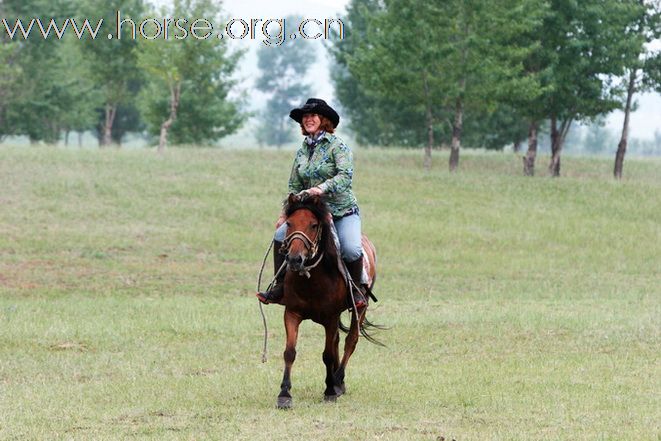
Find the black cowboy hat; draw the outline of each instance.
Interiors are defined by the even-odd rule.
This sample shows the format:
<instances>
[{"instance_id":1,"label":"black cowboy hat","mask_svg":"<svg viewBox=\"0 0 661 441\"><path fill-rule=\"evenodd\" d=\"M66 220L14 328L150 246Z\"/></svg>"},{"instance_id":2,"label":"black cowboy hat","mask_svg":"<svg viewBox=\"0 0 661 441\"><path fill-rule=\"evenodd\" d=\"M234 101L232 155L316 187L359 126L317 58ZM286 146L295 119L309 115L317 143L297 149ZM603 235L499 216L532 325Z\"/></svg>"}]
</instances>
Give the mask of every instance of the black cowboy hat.
<instances>
[{"instance_id":1,"label":"black cowboy hat","mask_svg":"<svg viewBox=\"0 0 661 441\"><path fill-rule=\"evenodd\" d=\"M294 120L300 124L302 120L303 115L308 113L315 114L327 117L332 123L334 128L338 126L340 118L337 112L327 104L324 100L316 98L309 98L305 104L301 108L296 108L291 111L289 116Z\"/></svg>"}]
</instances>

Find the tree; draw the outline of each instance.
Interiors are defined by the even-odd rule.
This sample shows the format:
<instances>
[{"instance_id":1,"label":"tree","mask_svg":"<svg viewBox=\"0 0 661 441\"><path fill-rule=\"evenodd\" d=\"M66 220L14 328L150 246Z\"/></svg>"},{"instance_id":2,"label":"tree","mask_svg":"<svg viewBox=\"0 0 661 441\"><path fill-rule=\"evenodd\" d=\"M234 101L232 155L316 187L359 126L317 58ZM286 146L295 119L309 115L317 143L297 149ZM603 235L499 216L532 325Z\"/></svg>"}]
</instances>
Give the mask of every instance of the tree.
<instances>
[{"instance_id":1,"label":"tree","mask_svg":"<svg viewBox=\"0 0 661 441\"><path fill-rule=\"evenodd\" d=\"M136 40L132 36L133 26L138 26L138 18L142 16L144 9L143 0L87 0L83 8L84 16L98 16L101 10L104 14L104 24L116 23L117 11L121 11L121 20L128 20L122 25L121 34L110 39L104 38L93 39L89 36L84 37L81 48L84 56L94 67L91 72L91 77L102 96L102 117L100 135L100 146L109 146L112 142L113 126L116 118L119 106L131 103L135 98L135 92L130 90L130 85L139 81L141 72L137 65ZM101 31L101 37L107 34Z\"/></svg>"},{"instance_id":2,"label":"tree","mask_svg":"<svg viewBox=\"0 0 661 441\"><path fill-rule=\"evenodd\" d=\"M257 53L258 59L258 66L261 72L255 83L257 89L269 95L266 105L260 116L260 129L257 133L257 138L259 142L279 147L293 140L293 134L288 116L290 110L304 102L305 98L310 96L311 86L302 80L305 76L310 66L316 59L316 54L310 46L310 42L303 40L285 39L282 45L276 46L265 45L261 46ZM285 18L285 22L296 23L302 22L302 17L290 16Z\"/></svg>"},{"instance_id":3,"label":"tree","mask_svg":"<svg viewBox=\"0 0 661 441\"><path fill-rule=\"evenodd\" d=\"M18 51L18 45L2 39L0 42L0 139L6 135L11 133L11 128L6 125L6 115L7 109L13 101L16 91L14 85L21 72L20 68L15 61L15 57ZM6 16L1 7L0 3L0 16Z\"/></svg>"},{"instance_id":4,"label":"tree","mask_svg":"<svg viewBox=\"0 0 661 441\"><path fill-rule=\"evenodd\" d=\"M118 104L113 123L111 133L111 142L121 147L124 138L129 132L142 133L145 129L145 124L136 99L131 99L123 103ZM127 85L129 94L137 96L144 87L144 76L131 82ZM97 123L96 127L97 135L97 139L101 139L103 132L103 125L102 123L105 119L105 109L101 108L97 108Z\"/></svg>"},{"instance_id":5,"label":"tree","mask_svg":"<svg viewBox=\"0 0 661 441\"><path fill-rule=\"evenodd\" d=\"M426 169L431 169L431 153L435 143L434 126L438 121L435 110L444 106L444 93L447 87L442 71L442 62L443 56L440 46L436 44L438 35L435 30L444 29L442 25L431 27L425 21L429 16L431 6L406 0L393 0L385 3L387 8L370 20L365 43L355 49L355 53L348 57L348 68L352 75L359 81L367 96L372 96L377 103L387 96L386 100L392 100L395 110L404 109L408 112L419 114L421 118L414 120L414 129L421 133L426 133L426 143L423 164Z\"/></svg>"},{"instance_id":6,"label":"tree","mask_svg":"<svg viewBox=\"0 0 661 441\"><path fill-rule=\"evenodd\" d=\"M62 129L69 113L69 106L77 101L84 92L81 88L75 87L80 79L76 70L70 68L69 63L76 64L76 60L65 60L67 39L45 38L34 31L27 39L19 31L11 43L3 39L0 57L4 57L8 62L2 69L7 76L3 75L2 110L2 134L25 135L33 142L44 141L53 143L58 141ZM60 0L51 1L41 0L6 0L1 3L4 16L19 19L25 24L35 17L50 18L61 24L67 18L73 16L75 10L71 2ZM73 87L63 82L63 78L69 81Z\"/></svg>"},{"instance_id":7,"label":"tree","mask_svg":"<svg viewBox=\"0 0 661 441\"><path fill-rule=\"evenodd\" d=\"M630 115L633 103L633 97L636 92L656 87L661 89L661 82L656 77L656 69L655 65L661 57L661 52L647 58L646 45L659 38L661 31L659 25L661 21L661 5L657 2L637 0L639 8L633 16L633 20L626 30L626 40L629 44L623 51L628 61L626 68L628 72L626 84L626 97L624 107L624 117L623 126L615 157L614 174L615 179L621 179L624 159L626 153L628 140Z\"/></svg>"},{"instance_id":8,"label":"tree","mask_svg":"<svg viewBox=\"0 0 661 441\"><path fill-rule=\"evenodd\" d=\"M518 151L521 142L526 139L528 131L528 124L525 118L515 109L509 105L504 103L498 103L493 111L477 111L467 114L464 126L464 130L463 143L468 146L476 148L481 148L493 150L500 150L509 145L513 145L515 151Z\"/></svg>"},{"instance_id":9,"label":"tree","mask_svg":"<svg viewBox=\"0 0 661 441\"><path fill-rule=\"evenodd\" d=\"M392 0L385 2L386 10L370 21L366 41L348 61L349 70L362 84L368 95L375 96L388 95L401 104L402 108L422 113L427 139L424 164L427 169L431 166L431 152L437 125L450 115L447 126L451 127L451 150L449 166L452 172L458 167L464 116L465 112L489 112L503 96L536 95L537 85L535 78L525 74L522 68L522 60L530 48L510 44L521 31L535 25L537 0L520 1L506 0L491 1L481 0L421 3L410 0Z\"/></svg>"},{"instance_id":10,"label":"tree","mask_svg":"<svg viewBox=\"0 0 661 441\"><path fill-rule=\"evenodd\" d=\"M239 111L239 102L227 97L235 82L231 77L243 52L229 53L227 44L217 38L198 39L191 36L186 38L174 38L167 40L141 40L139 51L139 65L147 74L146 86L140 95L141 108L150 134L159 136L158 152L164 151L169 135L175 143L197 143L215 140L237 130L243 117ZM162 17L204 17L210 20L220 15L220 9L212 0L175 0L171 10L163 9Z\"/></svg>"},{"instance_id":11,"label":"tree","mask_svg":"<svg viewBox=\"0 0 661 441\"><path fill-rule=\"evenodd\" d=\"M539 98L538 107L544 110L550 122L551 158L548 169L552 176L559 176L561 152L566 136L574 122L588 120L618 107L617 90L609 79L622 73L624 66L623 48L628 46L625 31L637 9L634 0L584 0L579 3L573 0L550 0L550 13L545 17L540 36L545 58L551 61L543 80L547 91Z\"/></svg>"},{"instance_id":12,"label":"tree","mask_svg":"<svg viewBox=\"0 0 661 441\"><path fill-rule=\"evenodd\" d=\"M51 73L58 88L62 90L58 104L64 109L59 123L60 130L64 132L64 143L68 144L70 132L74 131L80 133L93 129L98 120L96 110L104 98L92 80L92 72L93 68L88 61L82 55L79 41L70 34L59 47L59 62L55 71Z\"/></svg>"},{"instance_id":13,"label":"tree","mask_svg":"<svg viewBox=\"0 0 661 441\"><path fill-rule=\"evenodd\" d=\"M363 144L413 146L425 145L427 138L425 131L419 129L420 121L424 121L425 115L424 111L414 106L408 106L399 99L387 93L376 93L367 89L355 71L349 68L349 64L357 53L371 46L369 30L372 19L386 11L385 6L381 0L352 0L347 8L347 12L343 20L345 38L340 38L338 29L333 28L332 44L329 50L335 62L331 66L331 76L336 96L342 107L342 114L346 116L349 128L354 134L358 142ZM434 127L435 136L439 136L439 129Z\"/></svg>"}]
</instances>

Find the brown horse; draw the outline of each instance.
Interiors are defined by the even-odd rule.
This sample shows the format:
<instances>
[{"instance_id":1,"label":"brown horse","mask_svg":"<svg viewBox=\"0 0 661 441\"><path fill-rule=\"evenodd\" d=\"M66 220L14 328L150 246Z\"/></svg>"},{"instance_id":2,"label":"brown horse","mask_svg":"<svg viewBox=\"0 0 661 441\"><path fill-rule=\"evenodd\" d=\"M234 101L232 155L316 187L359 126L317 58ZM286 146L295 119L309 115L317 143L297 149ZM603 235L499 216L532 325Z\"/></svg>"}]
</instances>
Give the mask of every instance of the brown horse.
<instances>
[{"instance_id":1,"label":"brown horse","mask_svg":"<svg viewBox=\"0 0 661 441\"><path fill-rule=\"evenodd\" d=\"M353 309L348 301L351 297L345 271L340 269L341 261L332 231L331 218L327 207L319 197L301 197L290 194L285 209L287 220L287 235L282 251L286 253L287 272L285 276L284 296L281 302L285 307L284 320L286 335L286 347L284 353L285 368L280 393L277 400L277 408L290 408L292 404L291 389L291 371L296 355L296 347L299 325L304 320L309 319L325 327L325 348L323 354L323 361L326 367L326 388L324 394L326 401L333 401L345 392L344 378L346 366L356 346L360 332L371 341L375 342L364 329L364 325L372 325L365 320L366 306L357 311L353 311L351 323L345 342L344 353L341 362L339 356L339 329L346 330L340 320L341 313L348 309ZM362 240L367 273L372 282L375 278L376 250L364 234ZM373 282L367 287L371 290Z\"/></svg>"}]
</instances>

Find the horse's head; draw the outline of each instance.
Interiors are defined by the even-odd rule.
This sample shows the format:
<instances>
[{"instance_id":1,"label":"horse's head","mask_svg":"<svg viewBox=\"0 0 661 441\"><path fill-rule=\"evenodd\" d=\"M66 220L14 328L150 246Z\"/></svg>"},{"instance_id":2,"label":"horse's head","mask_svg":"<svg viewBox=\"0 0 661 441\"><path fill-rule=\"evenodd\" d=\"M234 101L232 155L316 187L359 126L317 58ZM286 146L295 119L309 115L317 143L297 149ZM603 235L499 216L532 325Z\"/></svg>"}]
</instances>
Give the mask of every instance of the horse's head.
<instances>
[{"instance_id":1,"label":"horse's head","mask_svg":"<svg viewBox=\"0 0 661 441\"><path fill-rule=\"evenodd\" d=\"M285 207L285 213L287 217L287 235L283 246L285 250L288 269L295 271L301 271L318 257L323 248L320 244L328 223L329 213L327 206L319 196L302 196L290 194Z\"/></svg>"}]
</instances>

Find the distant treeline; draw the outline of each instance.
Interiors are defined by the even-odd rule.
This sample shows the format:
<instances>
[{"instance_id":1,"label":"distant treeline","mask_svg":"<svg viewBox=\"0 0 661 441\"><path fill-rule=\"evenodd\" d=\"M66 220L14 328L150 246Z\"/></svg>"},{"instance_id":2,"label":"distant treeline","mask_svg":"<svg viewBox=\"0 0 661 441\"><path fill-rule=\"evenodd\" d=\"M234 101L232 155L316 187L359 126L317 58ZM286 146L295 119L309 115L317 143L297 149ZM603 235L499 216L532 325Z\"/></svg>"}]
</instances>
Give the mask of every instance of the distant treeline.
<instances>
[{"instance_id":1,"label":"distant treeline","mask_svg":"<svg viewBox=\"0 0 661 441\"><path fill-rule=\"evenodd\" d=\"M91 131L96 134L100 145L119 144L128 132L141 132L159 140L159 147L164 147L168 138L175 143L197 144L213 141L236 131L244 117L240 110L240 101L230 95L235 87L232 77L242 52L230 52L225 42L217 38L199 39L195 38L165 39L157 20L147 21L144 17L196 17L214 21L221 13L217 2L210 0L179 0L157 11L141 0L3 0L0 4L0 74L0 136L26 136L33 142L56 142L70 133ZM118 12L125 21L120 33L116 33ZM85 20L89 21L87 32L81 33Z\"/></svg>"},{"instance_id":2,"label":"distant treeline","mask_svg":"<svg viewBox=\"0 0 661 441\"><path fill-rule=\"evenodd\" d=\"M635 92L661 89L661 55L648 52L647 45L660 36L660 3L653 0L456 0L422 2L415 0L352 0L344 19L346 38L333 44L335 90L360 142L379 145L426 145L425 164L430 167L432 147L442 144L451 146L450 169L458 167L460 145L498 149L504 146L527 144L523 172L533 175L540 131L549 134L552 158L548 168L553 176L559 176L561 152L571 128L578 123L588 123L616 109L623 109L628 122ZM620 176L628 134L624 129L618 148L615 175Z\"/></svg>"},{"instance_id":3,"label":"distant treeline","mask_svg":"<svg viewBox=\"0 0 661 441\"><path fill-rule=\"evenodd\" d=\"M461 145L499 150L506 146L525 149L524 173L534 175L538 143L545 137L551 150L550 174L559 176L562 149L576 124L590 124L616 109L622 109L628 122L637 92L661 89L661 56L647 47L661 35L661 6L657 0L453 0L422 2L415 0L352 0L342 18L344 38L331 39L329 49L332 56L331 76L342 112L358 141L364 144L425 147L425 166L430 167L433 147L450 146L450 170L458 168ZM230 50L224 38L183 39L144 38L158 33L158 23L147 23L141 38L131 38L131 25L116 31L117 11L136 22L145 17L178 17L215 19L221 16L220 2L212 0L177 0L157 11L144 0L3 0L0 4L0 128L0 136L26 136L32 141L55 142L73 132L94 132L101 146L121 142L128 132L146 133L163 148L168 140L178 144L210 143L236 131L248 115L242 112L241 93L232 77L243 52ZM260 53L262 75L254 86L271 98L261 117L279 115L311 90L305 81L305 64L291 59L314 60L306 47L290 48L296 41ZM628 139L627 122L617 140L602 138L617 148L615 175L620 176ZM78 27L60 38L56 25L75 22ZM79 28L86 18L97 37L81 36ZM281 125L277 118L263 122L259 131ZM30 23L41 32L22 37ZM45 26L52 31L49 38L42 38Z\"/></svg>"}]
</instances>

